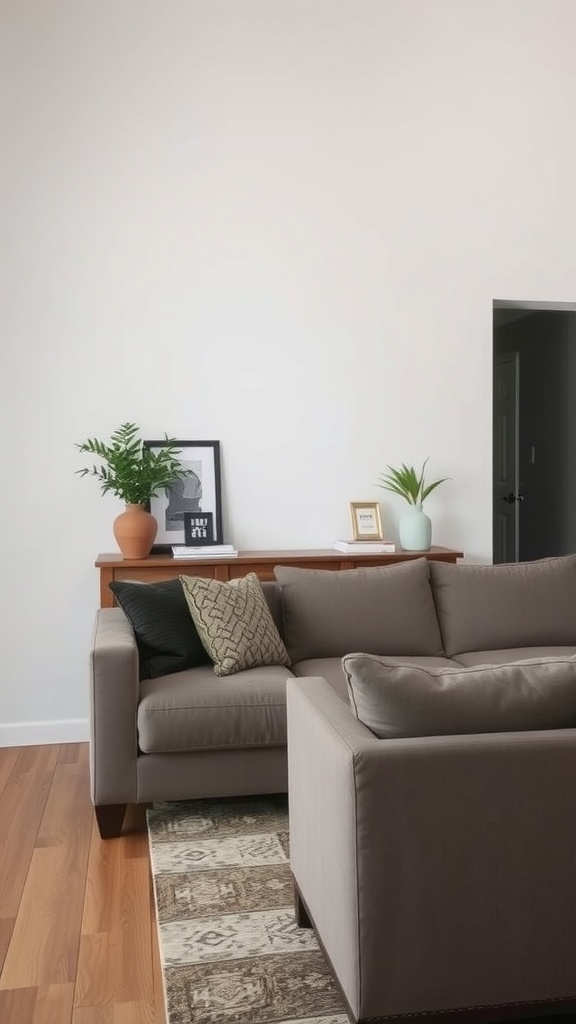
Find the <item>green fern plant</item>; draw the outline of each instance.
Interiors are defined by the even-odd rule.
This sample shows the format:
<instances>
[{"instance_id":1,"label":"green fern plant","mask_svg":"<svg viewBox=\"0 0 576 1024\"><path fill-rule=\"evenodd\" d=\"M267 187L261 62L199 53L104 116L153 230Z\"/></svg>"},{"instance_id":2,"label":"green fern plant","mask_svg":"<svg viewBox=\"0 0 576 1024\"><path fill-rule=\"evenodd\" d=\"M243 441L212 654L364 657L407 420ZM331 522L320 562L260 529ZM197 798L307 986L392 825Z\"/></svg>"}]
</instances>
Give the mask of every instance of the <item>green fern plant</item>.
<instances>
[{"instance_id":1,"label":"green fern plant","mask_svg":"<svg viewBox=\"0 0 576 1024\"><path fill-rule=\"evenodd\" d=\"M145 446L139 436L139 427L127 421L111 434L109 441L90 438L75 445L80 452L96 455L102 462L98 465L94 464L76 471L80 476L93 475L100 483L102 493L111 492L127 504L147 504L151 497L157 496L160 490L177 480L183 479L191 474L191 470L185 469L178 460L179 451L176 440L165 434L163 446L156 451Z\"/></svg>"},{"instance_id":2,"label":"green fern plant","mask_svg":"<svg viewBox=\"0 0 576 1024\"><path fill-rule=\"evenodd\" d=\"M430 458L426 458L419 472L414 467L401 463L400 468L395 468L388 466L389 473L380 475L377 485L402 497L408 504L421 507L425 499L442 483L451 478L445 477L427 484L425 477L426 465Z\"/></svg>"}]
</instances>

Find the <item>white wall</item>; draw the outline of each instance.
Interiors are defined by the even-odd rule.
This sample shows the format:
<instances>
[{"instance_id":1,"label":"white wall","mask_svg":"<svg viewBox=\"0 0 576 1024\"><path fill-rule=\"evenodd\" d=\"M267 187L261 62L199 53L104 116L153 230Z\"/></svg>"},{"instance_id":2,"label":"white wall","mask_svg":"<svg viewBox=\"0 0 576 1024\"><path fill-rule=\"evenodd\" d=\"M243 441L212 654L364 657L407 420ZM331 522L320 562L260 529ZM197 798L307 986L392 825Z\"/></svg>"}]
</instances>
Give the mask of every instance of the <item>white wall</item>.
<instances>
[{"instance_id":1,"label":"white wall","mask_svg":"<svg viewBox=\"0 0 576 1024\"><path fill-rule=\"evenodd\" d=\"M95 555L114 548L110 523L122 507L73 473L82 464L73 442L107 434L125 419L140 423L144 436L221 439L227 537L240 547L323 546L348 533L348 501L380 498L387 532L394 534L401 507L373 483L387 463L431 457L430 473L452 477L428 502L436 543L462 547L471 561L491 558L491 393L492 299L576 300L576 139L574 127L576 4L567 0L151 0L4 0L1 10L0 100L2 111L0 298L2 491L0 533L4 545L0 697L0 744L86 736L88 642L99 594Z\"/></svg>"}]
</instances>

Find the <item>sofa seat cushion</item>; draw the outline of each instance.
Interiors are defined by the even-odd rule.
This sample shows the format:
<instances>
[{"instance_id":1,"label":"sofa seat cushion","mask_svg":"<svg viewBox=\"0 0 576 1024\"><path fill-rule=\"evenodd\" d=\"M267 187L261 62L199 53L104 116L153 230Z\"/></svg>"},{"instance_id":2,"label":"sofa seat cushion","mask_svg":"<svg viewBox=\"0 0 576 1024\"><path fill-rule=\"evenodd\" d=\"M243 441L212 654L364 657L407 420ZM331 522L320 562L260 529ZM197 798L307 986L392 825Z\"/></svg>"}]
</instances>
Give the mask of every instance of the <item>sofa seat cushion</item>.
<instances>
[{"instance_id":1,"label":"sofa seat cushion","mask_svg":"<svg viewBox=\"0 0 576 1024\"><path fill-rule=\"evenodd\" d=\"M310 659L297 663L292 663L291 670L296 677L320 677L324 679L345 699L347 699L347 691L346 680L342 666L342 662L340 658L320 658L316 659Z\"/></svg>"},{"instance_id":2,"label":"sofa seat cushion","mask_svg":"<svg viewBox=\"0 0 576 1024\"><path fill-rule=\"evenodd\" d=\"M273 747L286 745L286 681L292 674L288 668L275 666L251 669L230 677L216 678L212 666L202 666L181 673L142 682L137 720L139 749L145 753L157 753L252 747Z\"/></svg>"},{"instance_id":3,"label":"sofa seat cushion","mask_svg":"<svg viewBox=\"0 0 576 1024\"><path fill-rule=\"evenodd\" d=\"M558 657L563 658L576 656L576 645L572 646L552 646L528 647L496 650L467 652L456 655L451 659L451 664L459 664L466 666L496 664L551 657Z\"/></svg>"},{"instance_id":4,"label":"sofa seat cushion","mask_svg":"<svg viewBox=\"0 0 576 1024\"><path fill-rule=\"evenodd\" d=\"M470 565L430 562L431 580L445 651L449 658L463 652L509 648L576 645L576 554L530 562L495 565Z\"/></svg>"},{"instance_id":5,"label":"sofa seat cushion","mask_svg":"<svg viewBox=\"0 0 576 1024\"><path fill-rule=\"evenodd\" d=\"M444 655L429 579L429 564L427 558L418 559L385 567L363 568L342 571L305 569L283 566L276 566L275 575L281 586L284 620L284 639L293 663L319 658L341 657L345 654L360 650L375 654L396 654L440 656Z\"/></svg>"},{"instance_id":6,"label":"sofa seat cushion","mask_svg":"<svg viewBox=\"0 0 576 1024\"><path fill-rule=\"evenodd\" d=\"M425 667L390 658L381 658L364 654L350 654L343 659L352 709L357 718L378 737L391 738L572 728L576 726L576 657L553 657L493 665Z\"/></svg>"}]
</instances>

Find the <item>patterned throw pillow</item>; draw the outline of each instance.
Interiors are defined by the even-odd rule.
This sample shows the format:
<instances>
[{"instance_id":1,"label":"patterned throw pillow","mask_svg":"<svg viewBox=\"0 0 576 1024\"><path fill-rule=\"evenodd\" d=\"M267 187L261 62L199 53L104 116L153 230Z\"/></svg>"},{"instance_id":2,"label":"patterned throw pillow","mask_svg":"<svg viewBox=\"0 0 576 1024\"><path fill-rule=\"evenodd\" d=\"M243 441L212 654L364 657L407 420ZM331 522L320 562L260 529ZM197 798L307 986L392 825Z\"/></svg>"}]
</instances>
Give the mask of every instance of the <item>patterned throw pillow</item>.
<instances>
[{"instance_id":1,"label":"patterned throw pillow","mask_svg":"<svg viewBox=\"0 0 576 1024\"><path fill-rule=\"evenodd\" d=\"M180 578L192 618L205 649L214 663L215 674L219 676L231 675L242 670L269 665L290 666L290 660L282 639L273 620L256 573L250 573L244 577L225 582L197 577L181 576Z\"/></svg>"}]
</instances>

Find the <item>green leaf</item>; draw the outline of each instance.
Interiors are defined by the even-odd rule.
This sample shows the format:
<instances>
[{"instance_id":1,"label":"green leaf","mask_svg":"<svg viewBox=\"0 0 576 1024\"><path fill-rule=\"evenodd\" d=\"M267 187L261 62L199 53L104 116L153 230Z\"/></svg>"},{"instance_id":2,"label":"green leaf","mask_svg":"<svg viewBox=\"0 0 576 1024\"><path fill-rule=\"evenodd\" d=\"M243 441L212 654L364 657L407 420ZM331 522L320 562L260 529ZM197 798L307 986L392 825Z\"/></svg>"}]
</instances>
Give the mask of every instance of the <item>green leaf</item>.
<instances>
[{"instance_id":1,"label":"green leaf","mask_svg":"<svg viewBox=\"0 0 576 1024\"><path fill-rule=\"evenodd\" d=\"M146 504L163 488L192 474L192 471L183 467L177 457L180 453L176 439L164 435L164 444L157 451L144 447L139 435L139 427L135 424L128 422L122 424L112 433L108 442L93 437L75 445L81 453L95 454L104 464L88 466L76 471L80 476L91 475L99 481L103 494L111 492L128 504Z\"/></svg>"},{"instance_id":2,"label":"green leaf","mask_svg":"<svg viewBox=\"0 0 576 1024\"><path fill-rule=\"evenodd\" d=\"M380 474L376 485L400 496L411 505L421 505L428 495L442 483L449 479L448 477L442 478L427 484L425 479L426 467L430 457L427 457L418 471L411 465L402 462L399 469L387 465L388 473Z\"/></svg>"}]
</instances>

